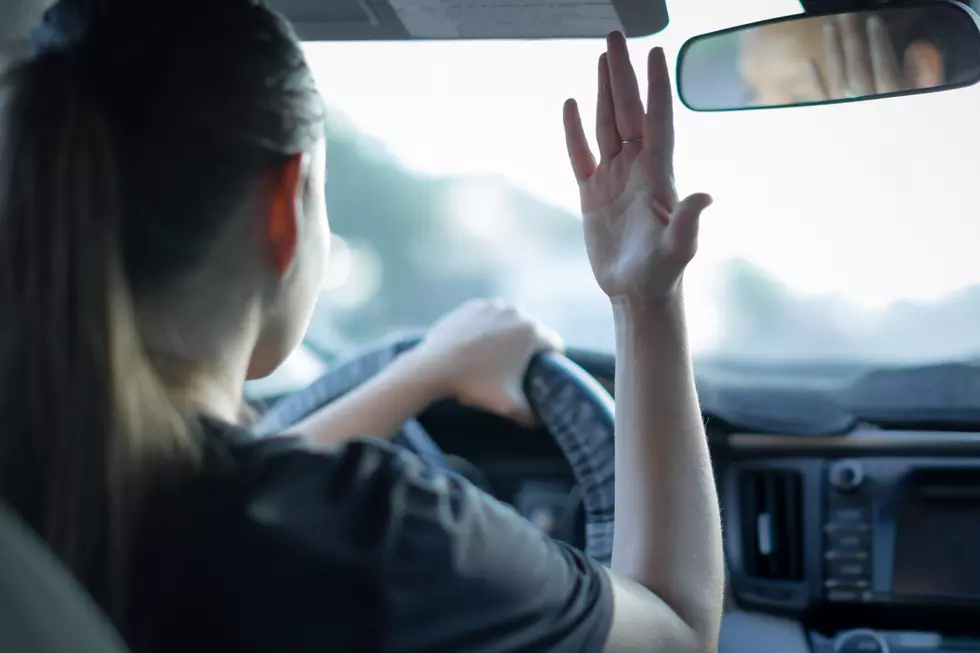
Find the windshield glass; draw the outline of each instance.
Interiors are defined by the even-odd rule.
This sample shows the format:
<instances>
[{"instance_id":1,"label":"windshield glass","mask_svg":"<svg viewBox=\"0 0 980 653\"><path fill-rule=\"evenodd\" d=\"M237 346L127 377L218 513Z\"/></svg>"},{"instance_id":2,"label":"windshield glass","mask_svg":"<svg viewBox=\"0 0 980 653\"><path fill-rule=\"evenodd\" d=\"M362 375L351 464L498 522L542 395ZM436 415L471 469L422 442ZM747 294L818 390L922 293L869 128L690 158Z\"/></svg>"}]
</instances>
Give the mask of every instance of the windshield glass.
<instances>
[{"instance_id":1,"label":"windshield glass","mask_svg":"<svg viewBox=\"0 0 980 653\"><path fill-rule=\"evenodd\" d=\"M676 104L676 173L680 193L710 192L716 203L704 216L700 252L684 283L694 355L751 362L812 360L910 362L973 358L980 353L980 231L975 163L980 134L972 125L980 106L980 86L959 91L838 106L719 114L691 112ZM586 124L594 119L595 63L602 41L391 43L309 43L305 49L333 114L329 144L327 196L334 241L330 267L308 338L318 351L345 352L403 328L421 327L473 296L504 296L561 332L570 346L612 351L613 335L609 306L592 279L582 241L576 189L565 156L560 110L565 97L578 97ZM693 0L671 4L671 26L660 35L631 42L642 75L647 49L662 44L672 62L685 38L711 30L800 11L796 0Z\"/></svg>"}]
</instances>

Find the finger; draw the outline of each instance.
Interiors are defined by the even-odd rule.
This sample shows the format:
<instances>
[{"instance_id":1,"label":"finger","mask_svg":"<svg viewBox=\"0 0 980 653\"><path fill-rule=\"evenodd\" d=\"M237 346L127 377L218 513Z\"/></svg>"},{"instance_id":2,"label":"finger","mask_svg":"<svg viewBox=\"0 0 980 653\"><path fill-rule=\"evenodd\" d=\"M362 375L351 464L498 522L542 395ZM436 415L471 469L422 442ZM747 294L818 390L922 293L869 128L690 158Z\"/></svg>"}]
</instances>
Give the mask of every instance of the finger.
<instances>
[{"instance_id":1,"label":"finger","mask_svg":"<svg viewBox=\"0 0 980 653\"><path fill-rule=\"evenodd\" d=\"M533 428L540 425L540 422L527 400L522 395L514 407L506 416L506 418L526 428Z\"/></svg>"},{"instance_id":2,"label":"finger","mask_svg":"<svg viewBox=\"0 0 980 653\"><path fill-rule=\"evenodd\" d=\"M536 353L543 351L549 351L564 352L565 344L563 339L558 332L542 324L538 323L536 326Z\"/></svg>"},{"instance_id":3,"label":"finger","mask_svg":"<svg viewBox=\"0 0 980 653\"><path fill-rule=\"evenodd\" d=\"M823 36L827 68L827 99L839 99L845 97L848 90L843 50L839 26L834 19L830 19L824 24Z\"/></svg>"},{"instance_id":4,"label":"finger","mask_svg":"<svg viewBox=\"0 0 980 653\"><path fill-rule=\"evenodd\" d=\"M863 18L856 13L849 13L840 17L841 42L843 47L847 85L847 89L856 96L870 95L875 93L874 79L867 45L866 30Z\"/></svg>"},{"instance_id":5,"label":"finger","mask_svg":"<svg viewBox=\"0 0 980 653\"><path fill-rule=\"evenodd\" d=\"M622 139L617 129L610 76L606 52L599 57L598 76L598 86L596 120L596 136L601 160L608 160L620 152Z\"/></svg>"},{"instance_id":6,"label":"finger","mask_svg":"<svg viewBox=\"0 0 980 653\"><path fill-rule=\"evenodd\" d=\"M901 67L884 21L878 16L869 17L867 28L870 56L874 77L876 90L880 93L890 93L904 90Z\"/></svg>"},{"instance_id":7,"label":"finger","mask_svg":"<svg viewBox=\"0 0 980 653\"><path fill-rule=\"evenodd\" d=\"M650 52L648 58L648 95L645 134L645 146L659 155L668 174L672 174L672 158L674 146L673 107L669 75L663 48L655 47Z\"/></svg>"},{"instance_id":8,"label":"finger","mask_svg":"<svg viewBox=\"0 0 980 653\"><path fill-rule=\"evenodd\" d=\"M610 34L607 38L607 60L611 82L613 103L617 127L621 137L626 140L641 139L643 135L644 112L636 75L630 59L626 40L623 34L617 31Z\"/></svg>"},{"instance_id":9,"label":"finger","mask_svg":"<svg viewBox=\"0 0 980 653\"><path fill-rule=\"evenodd\" d=\"M810 94L811 101L825 101L832 98L827 83L816 61L811 60L807 62L807 79L809 87L808 91Z\"/></svg>"},{"instance_id":10,"label":"finger","mask_svg":"<svg viewBox=\"0 0 980 653\"><path fill-rule=\"evenodd\" d=\"M942 53L936 45L920 39L912 42L906 47L903 57L903 78L906 89L923 89L932 88L944 84L946 80L946 71Z\"/></svg>"},{"instance_id":11,"label":"finger","mask_svg":"<svg viewBox=\"0 0 980 653\"><path fill-rule=\"evenodd\" d=\"M686 261L693 257L696 251L700 217L703 212L713 201L709 195L702 193L696 193L679 202L674 211L669 230L671 249Z\"/></svg>"},{"instance_id":12,"label":"finger","mask_svg":"<svg viewBox=\"0 0 980 653\"><path fill-rule=\"evenodd\" d=\"M586 138L577 104L572 98L565 102L563 109L563 120L566 145L573 172L577 182L582 183L591 177L596 168L596 162Z\"/></svg>"}]
</instances>

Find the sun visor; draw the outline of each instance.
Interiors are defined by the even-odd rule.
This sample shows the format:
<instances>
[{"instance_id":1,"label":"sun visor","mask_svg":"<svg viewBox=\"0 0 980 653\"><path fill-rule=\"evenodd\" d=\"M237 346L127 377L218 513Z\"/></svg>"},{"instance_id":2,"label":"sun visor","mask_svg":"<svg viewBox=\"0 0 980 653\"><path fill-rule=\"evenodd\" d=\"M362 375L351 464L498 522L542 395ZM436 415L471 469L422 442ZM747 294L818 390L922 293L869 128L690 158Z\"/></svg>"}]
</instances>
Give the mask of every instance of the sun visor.
<instances>
[{"instance_id":1,"label":"sun visor","mask_svg":"<svg viewBox=\"0 0 980 653\"><path fill-rule=\"evenodd\" d=\"M396 40L534 39L599 38L614 30L621 30L629 37L646 36L660 32L668 23L668 14L663 0L269 0L269 4L292 20L300 37L309 41Z\"/></svg>"}]
</instances>

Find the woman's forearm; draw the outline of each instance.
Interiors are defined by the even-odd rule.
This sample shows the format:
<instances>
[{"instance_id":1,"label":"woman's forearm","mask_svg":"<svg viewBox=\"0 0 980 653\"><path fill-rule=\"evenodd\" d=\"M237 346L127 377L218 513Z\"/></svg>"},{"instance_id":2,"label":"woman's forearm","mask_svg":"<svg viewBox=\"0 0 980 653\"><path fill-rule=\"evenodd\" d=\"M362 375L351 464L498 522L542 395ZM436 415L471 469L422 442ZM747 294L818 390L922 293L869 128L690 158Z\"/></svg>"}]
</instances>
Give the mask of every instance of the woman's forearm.
<instances>
[{"instance_id":1,"label":"woman's forearm","mask_svg":"<svg viewBox=\"0 0 980 653\"><path fill-rule=\"evenodd\" d=\"M316 447L330 447L361 436L392 437L405 421L420 413L447 394L439 378L423 359L412 350L401 355L375 376L363 384L309 416L290 431L305 437Z\"/></svg>"},{"instance_id":2,"label":"woman's forearm","mask_svg":"<svg viewBox=\"0 0 980 653\"><path fill-rule=\"evenodd\" d=\"M693 378L685 331L682 300L678 297L658 304L614 303L617 345L616 386L616 444L615 473L616 510L612 570L649 588L698 634L710 638L717 630L721 617L724 577L719 510L707 443Z\"/></svg>"}]
</instances>

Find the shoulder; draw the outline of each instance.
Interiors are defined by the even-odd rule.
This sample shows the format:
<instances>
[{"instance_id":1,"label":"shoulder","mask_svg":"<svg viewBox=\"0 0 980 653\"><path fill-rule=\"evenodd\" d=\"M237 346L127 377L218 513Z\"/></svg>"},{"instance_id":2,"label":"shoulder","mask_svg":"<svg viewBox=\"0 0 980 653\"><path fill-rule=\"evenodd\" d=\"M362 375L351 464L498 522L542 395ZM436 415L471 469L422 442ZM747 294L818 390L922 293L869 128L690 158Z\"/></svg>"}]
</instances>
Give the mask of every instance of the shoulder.
<instances>
[{"instance_id":1,"label":"shoulder","mask_svg":"<svg viewBox=\"0 0 980 653\"><path fill-rule=\"evenodd\" d=\"M410 454L378 439L359 439L326 451L310 449L302 439L286 436L255 438L241 431L226 431L211 434L205 462L212 482L237 498L228 507L237 506L238 527L253 534L274 533L279 546L289 543L317 548L337 548L342 543L356 545L358 556L375 568L385 554L386 539L392 527L393 506L440 491L440 478Z\"/></svg>"},{"instance_id":2,"label":"shoulder","mask_svg":"<svg viewBox=\"0 0 980 653\"><path fill-rule=\"evenodd\" d=\"M222 534L235 539L235 550L227 552L235 570L248 569L248 578L236 580L239 606L252 606L238 619L268 621L270 612L283 615L279 630L332 621L328 614L340 620L346 633L352 626L374 632L387 651L463 650L474 651L523 650L537 642L549 642L548 651L599 651L611 624L611 592L605 572L579 552L555 543L503 504L458 477L438 472L410 453L378 440L358 440L324 453L311 451L295 441L273 439L233 443L228 449L225 483L239 486L236 525Z\"/></svg>"}]
</instances>

